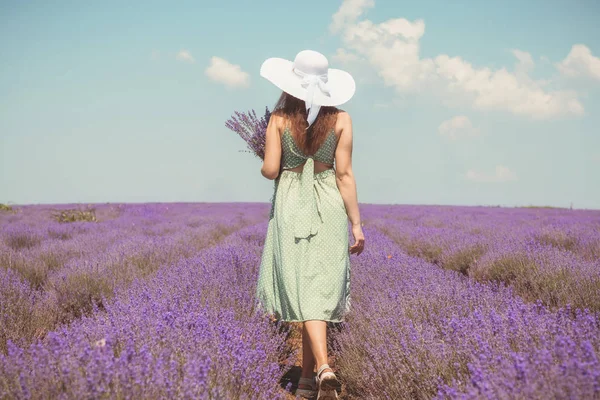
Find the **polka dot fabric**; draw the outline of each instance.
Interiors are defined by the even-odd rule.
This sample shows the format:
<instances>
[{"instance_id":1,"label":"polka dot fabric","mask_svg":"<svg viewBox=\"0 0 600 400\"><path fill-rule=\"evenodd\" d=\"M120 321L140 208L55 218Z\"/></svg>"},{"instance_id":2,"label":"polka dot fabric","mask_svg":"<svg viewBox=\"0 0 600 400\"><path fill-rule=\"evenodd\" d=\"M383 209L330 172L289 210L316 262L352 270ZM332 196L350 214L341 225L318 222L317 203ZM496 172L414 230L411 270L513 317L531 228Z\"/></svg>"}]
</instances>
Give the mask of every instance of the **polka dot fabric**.
<instances>
[{"instance_id":1,"label":"polka dot fabric","mask_svg":"<svg viewBox=\"0 0 600 400\"><path fill-rule=\"evenodd\" d=\"M285 169L289 169L297 167L309 158L310 156L305 155L297 146L289 129L286 127L282 135L282 167ZM330 165L334 163L335 152L337 145L337 140L334 129L332 129L324 142L313 156L314 160L322 162Z\"/></svg>"},{"instance_id":2,"label":"polka dot fabric","mask_svg":"<svg viewBox=\"0 0 600 400\"><path fill-rule=\"evenodd\" d=\"M277 319L287 321L322 320L341 323L350 309L350 269L348 220L343 200L336 183L334 168L314 174L314 160L333 164L337 140L334 130L313 156L304 155L297 147L287 128L282 135L282 165L284 169L276 180L271 206L271 212L261 260L256 291L257 307L261 312L273 315ZM287 170L305 162L302 173Z\"/></svg>"}]
</instances>

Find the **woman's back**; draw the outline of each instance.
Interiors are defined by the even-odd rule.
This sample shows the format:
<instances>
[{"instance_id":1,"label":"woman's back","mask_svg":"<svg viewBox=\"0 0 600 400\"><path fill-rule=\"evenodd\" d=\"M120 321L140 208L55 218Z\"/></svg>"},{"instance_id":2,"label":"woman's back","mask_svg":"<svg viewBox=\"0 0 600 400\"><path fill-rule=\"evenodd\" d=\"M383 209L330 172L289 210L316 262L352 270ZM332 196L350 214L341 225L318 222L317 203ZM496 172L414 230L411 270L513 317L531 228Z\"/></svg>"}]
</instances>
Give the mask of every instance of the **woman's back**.
<instances>
[{"instance_id":1,"label":"woman's back","mask_svg":"<svg viewBox=\"0 0 600 400\"><path fill-rule=\"evenodd\" d=\"M333 168L336 157L337 146L343 129L339 116L347 113L334 107L323 107L318 117L310 131L306 131L305 116L301 112L282 114L281 119L282 128L280 130L281 156L281 169L301 172L305 162L309 158L313 158L315 173Z\"/></svg>"},{"instance_id":2,"label":"woman's back","mask_svg":"<svg viewBox=\"0 0 600 400\"><path fill-rule=\"evenodd\" d=\"M312 155L308 155L303 152L295 140L290 129L286 127L283 132L281 138L282 156L281 161L283 169L287 169L298 172L302 170L304 164L308 158L313 158L315 165L315 172L319 172L326 169L332 168L335 158L335 153L337 145L337 137L334 127L330 130L326 138Z\"/></svg>"}]
</instances>

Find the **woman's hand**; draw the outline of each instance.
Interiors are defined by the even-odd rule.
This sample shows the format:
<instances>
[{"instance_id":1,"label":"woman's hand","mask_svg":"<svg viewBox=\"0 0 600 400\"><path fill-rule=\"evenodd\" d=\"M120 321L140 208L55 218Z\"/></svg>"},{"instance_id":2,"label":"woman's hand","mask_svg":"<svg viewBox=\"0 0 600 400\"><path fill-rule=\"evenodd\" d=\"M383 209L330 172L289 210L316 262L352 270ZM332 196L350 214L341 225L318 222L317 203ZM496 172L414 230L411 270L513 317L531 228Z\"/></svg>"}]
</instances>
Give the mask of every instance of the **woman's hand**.
<instances>
[{"instance_id":1,"label":"woman's hand","mask_svg":"<svg viewBox=\"0 0 600 400\"><path fill-rule=\"evenodd\" d=\"M353 223L352 228L352 232L355 242L350 248L350 254L355 254L360 255L364 249L364 233L363 233L361 224L360 223L355 225Z\"/></svg>"}]
</instances>

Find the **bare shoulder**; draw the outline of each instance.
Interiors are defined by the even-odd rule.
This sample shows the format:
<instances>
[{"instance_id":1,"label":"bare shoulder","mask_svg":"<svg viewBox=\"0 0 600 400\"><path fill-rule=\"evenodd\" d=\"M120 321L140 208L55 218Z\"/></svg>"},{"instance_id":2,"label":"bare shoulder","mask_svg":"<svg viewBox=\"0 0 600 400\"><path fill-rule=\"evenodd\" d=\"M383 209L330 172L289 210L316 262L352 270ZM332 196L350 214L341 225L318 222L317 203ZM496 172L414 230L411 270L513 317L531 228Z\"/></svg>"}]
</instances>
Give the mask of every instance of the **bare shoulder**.
<instances>
[{"instance_id":1,"label":"bare shoulder","mask_svg":"<svg viewBox=\"0 0 600 400\"><path fill-rule=\"evenodd\" d=\"M281 131L282 127L285 126L286 117L283 113L278 110L272 113L269 119L269 125L273 126L278 130L276 131Z\"/></svg>"},{"instance_id":2,"label":"bare shoulder","mask_svg":"<svg viewBox=\"0 0 600 400\"><path fill-rule=\"evenodd\" d=\"M342 134L343 132L351 130L352 126L352 121L350 116L348 112L341 110L337 113L336 130L338 132L338 136Z\"/></svg>"},{"instance_id":3,"label":"bare shoulder","mask_svg":"<svg viewBox=\"0 0 600 400\"><path fill-rule=\"evenodd\" d=\"M285 116L281 111L277 110L278 111L274 111L271 115L269 121L273 121L275 123L279 125L283 120L285 117Z\"/></svg>"}]
</instances>

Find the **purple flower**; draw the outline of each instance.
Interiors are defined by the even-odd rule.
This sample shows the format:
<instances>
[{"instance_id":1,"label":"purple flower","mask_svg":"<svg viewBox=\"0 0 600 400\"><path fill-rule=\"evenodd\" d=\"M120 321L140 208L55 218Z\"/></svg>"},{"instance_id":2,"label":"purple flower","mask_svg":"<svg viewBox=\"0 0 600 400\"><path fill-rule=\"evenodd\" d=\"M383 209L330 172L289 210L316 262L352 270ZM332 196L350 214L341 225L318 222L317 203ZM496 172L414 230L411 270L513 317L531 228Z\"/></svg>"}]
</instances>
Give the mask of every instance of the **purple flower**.
<instances>
[{"instance_id":1,"label":"purple flower","mask_svg":"<svg viewBox=\"0 0 600 400\"><path fill-rule=\"evenodd\" d=\"M235 111L231 118L226 121L225 126L236 133L245 141L248 148L247 152L251 152L259 158L264 160L264 156L266 137L266 130L271 114L267 106L265 108L265 113L263 117L258 118L254 109L245 113Z\"/></svg>"}]
</instances>

